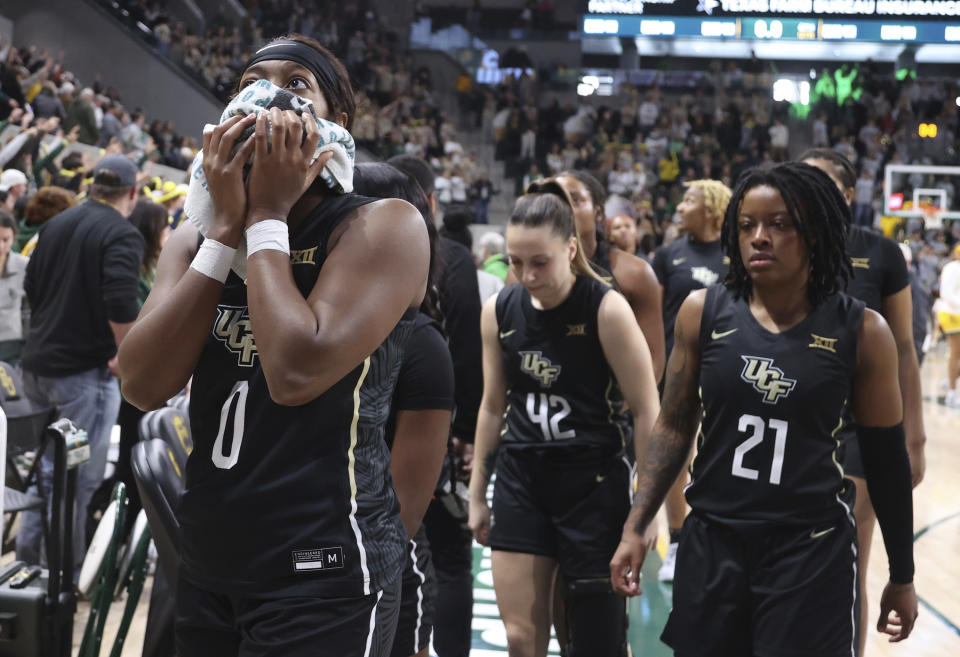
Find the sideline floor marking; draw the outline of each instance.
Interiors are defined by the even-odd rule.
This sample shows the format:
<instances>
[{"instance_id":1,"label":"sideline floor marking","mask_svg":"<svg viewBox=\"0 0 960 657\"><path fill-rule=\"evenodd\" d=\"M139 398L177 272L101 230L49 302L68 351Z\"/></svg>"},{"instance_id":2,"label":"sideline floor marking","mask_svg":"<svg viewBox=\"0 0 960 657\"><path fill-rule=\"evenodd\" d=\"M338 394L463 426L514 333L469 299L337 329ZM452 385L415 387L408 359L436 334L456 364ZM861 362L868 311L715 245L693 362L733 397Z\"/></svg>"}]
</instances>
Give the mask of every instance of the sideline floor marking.
<instances>
[{"instance_id":1,"label":"sideline floor marking","mask_svg":"<svg viewBox=\"0 0 960 657\"><path fill-rule=\"evenodd\" d=\"M955 634L960 636L960 628L934 607L924 598L918 596L918 602L945 625ZM926 525L914 534L913 541L915 542L932 529L940 525L960 517L960 512L956 512Z\"/></svg>"}]
</instances>

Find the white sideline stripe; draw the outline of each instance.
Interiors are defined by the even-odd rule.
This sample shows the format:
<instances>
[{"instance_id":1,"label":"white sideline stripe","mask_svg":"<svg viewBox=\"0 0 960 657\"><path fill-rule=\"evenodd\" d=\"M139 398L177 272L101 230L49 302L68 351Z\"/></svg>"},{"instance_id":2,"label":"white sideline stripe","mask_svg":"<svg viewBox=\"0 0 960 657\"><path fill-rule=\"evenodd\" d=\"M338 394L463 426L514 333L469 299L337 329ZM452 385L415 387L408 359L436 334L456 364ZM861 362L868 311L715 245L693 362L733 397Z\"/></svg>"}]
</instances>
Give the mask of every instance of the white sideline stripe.
<instances>
[{"instance_id":1,"label":"white sideline stripe","mask_svg":"<svg viewBox=\"0 0 960 657\"><path fill-rule=\"evenodd\" d=\"M487 588L479 589L474 588L474 600L480 600L496 602L496 597L494 589L485 589Z\"/></svg>"},{"instance_id":2,"label":"white sideline stripe","mask_svg":"<svg viewBox=\"0 0 960 657\"><path fill-rule=\"evenodd\" d=\"M357 442L357 427L359 418L360 396L360 390L370 367L370 356L363 361L363 368L356 385L353 396L354 404L353 415L350 428L350 443L348 451L348 475L351 491L349 520L356 538L363 578L363 595L370 595L370 576L360 528L356 519L357 505L356 498L357 490L355 472L355 457L354 452Z\"/></svg>"},{"instance_id":3,"label":"white sideline stripe","mask_svg":"<svg viewBox=\"0 0 960 657\"><path fill-rule=\"evenodd\" d=\"M383 589L377 592L377 601L374 605L371 613L369 625L369 630L364 653L364 657L369 657L372 645L372 642L375 630L377 610L379 603L383 595Z\"/></svg>"},{"instance_id":4,"label":"white sideline stripe","mask_svg":"<svg viewBox=\"0 0 960 657\"><path fill-rule=\"evenodd\" d=\"M412 566L414 573L420 578L420 583L417 587L417 619L414 637L414 653L419 653L422 649L419 642L419 634L421 629L423 613L423 587L425 583L425 576L419 569L417 565L417 553L416 555L417 546L416 542L411 539L411 548L410 557L412 560Z\"/></svg>"}]
</instances>

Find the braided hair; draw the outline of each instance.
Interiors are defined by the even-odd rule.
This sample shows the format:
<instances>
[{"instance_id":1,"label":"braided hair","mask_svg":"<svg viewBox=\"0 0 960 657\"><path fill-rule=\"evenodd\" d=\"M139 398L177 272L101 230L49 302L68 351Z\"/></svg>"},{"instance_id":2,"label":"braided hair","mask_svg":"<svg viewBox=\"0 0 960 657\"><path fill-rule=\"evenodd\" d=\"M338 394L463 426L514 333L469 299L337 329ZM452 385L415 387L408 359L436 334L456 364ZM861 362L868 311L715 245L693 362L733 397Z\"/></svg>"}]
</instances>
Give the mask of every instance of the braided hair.
<instances>
[{"instance_id":1,"label":"braided hair","mask_svg":"<svg viewBox=\"0 0 960 657\"><path fill-rule=\"evenodd\" d=\"M851 162L844 156L840 153L832 149L820 148L815 148L805 151L798 160L801 161L815 160L819 159L830 163L832 169L835 176L846 191L855 188L857 180L857 174Z\"/></svg>"},{"instance_id":2,"label":"braided hair","mask_svg":"<svg viewBox=\"0 0 960 657\"><path fill-rule=\"evenodd\" d=\"M804 240L810 255L810 267L807 289L808 301L816 308L828 297L845 288L852 274L852 266L846 251L846 238L851 221L851 210L833 180L822 170L801 162L786 162L770 167L761 167L748 170L740 178L729 203L722 228L721 246L731 262L725 284L737 298L749 298L752 293L752 280L741 258L738 222L741 204L746 194L753 188L766 185L779 191L797 230Z\"/></svg>"}]
</instances>

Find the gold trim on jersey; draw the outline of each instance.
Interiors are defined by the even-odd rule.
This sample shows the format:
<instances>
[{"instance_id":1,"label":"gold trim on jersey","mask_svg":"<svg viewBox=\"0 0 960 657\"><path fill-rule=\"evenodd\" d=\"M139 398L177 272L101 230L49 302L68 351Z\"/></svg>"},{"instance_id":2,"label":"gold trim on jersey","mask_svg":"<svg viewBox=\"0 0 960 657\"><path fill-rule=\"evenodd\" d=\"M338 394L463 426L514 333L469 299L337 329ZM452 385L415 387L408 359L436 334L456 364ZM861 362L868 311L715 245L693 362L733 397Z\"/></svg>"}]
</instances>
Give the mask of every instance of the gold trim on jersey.
<instances>
[{"instance_id":1,"label":"gold trim on jersey","mask_svg":"<svg viewBox=\"0 0 960 657\"><path fill-rule=\"evenodd\" d=\"M614 420L614 416L617 411L614 404L611 394L615 381L614 374L610 373L608 385L604 393L604 398L607 403L609 411L608 418L608 422L616 427L621 439L621 447L625 447L627 442L624 434L622 425L618 422Z\"/></svg>"},{"instance_id":2,"label":"gold trim on jersey","mask_svg":"<svg viewBox=\"0 0 960 657\"><path fill-rule=\"evenodd\" d=\"M843 417L847 404L847 400L844 400L841 410L837 425L831 433L831 438L834 438L835 446L831 456L834 463L837 467L842 480L845 475L843 467L837 458L837 453L840 447L840 441L837 437L837 435L843 427L844 423Z\"/></svg>"},{"instance_id":3,"label":"gold trim on jersey","mask_svg":"<svg viewBox=\"0 0 960 657\"><path fill-rule=\"evenodd\" d=\"M358 441L357 432L359 418L360 398L360 391L370 368L370 356L363 361L363 368L356 385L353 395L354 408L350 428L350 442L348 450L348 476L350 487L350 509L349 519L356 538L359 552L361 570L363 577L363 595L370 595L370 576L367 564L366 553L363 546L362 535L356 519L356 513L358 508L356 500L357 490L355 471L355 458L354 451Z\"/></svg>"}]
</instances>

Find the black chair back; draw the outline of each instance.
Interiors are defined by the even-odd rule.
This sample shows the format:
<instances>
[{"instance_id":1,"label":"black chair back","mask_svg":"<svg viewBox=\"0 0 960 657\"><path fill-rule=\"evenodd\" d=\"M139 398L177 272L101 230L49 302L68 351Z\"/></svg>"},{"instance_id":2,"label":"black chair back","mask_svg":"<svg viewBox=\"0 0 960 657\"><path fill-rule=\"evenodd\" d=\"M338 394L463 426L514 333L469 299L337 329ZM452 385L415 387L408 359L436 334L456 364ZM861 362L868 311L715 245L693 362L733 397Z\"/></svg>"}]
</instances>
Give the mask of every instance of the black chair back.
<instances>
[{"instance_id":1,"label":"black chair back","mask_svg":"<svg viewBox=\"0 0 960 657\"><path fill-rule=\"evenodd\" d=\"M173 452L178 467L182 473L186 466L186 461L193 448L192 438L188 418L179 408L168 406L147 413L141 420L138 428L141 440L160 439L166 442Z\"/></svg>"},{"instance_id":2,"label":"black chair back","mask_svg":"<svg viewBox=\"0 0 960 657\"><path fill-rule=\"evenodd\" d=\"M153 439L137 443L132 450L132 471L157 549L160 563L170 585L171 590L175 592L180 562L181 532L176 513L183 490L182 469L178 464L173 450L164 440Z\"/></svg>"}]
</instances>

